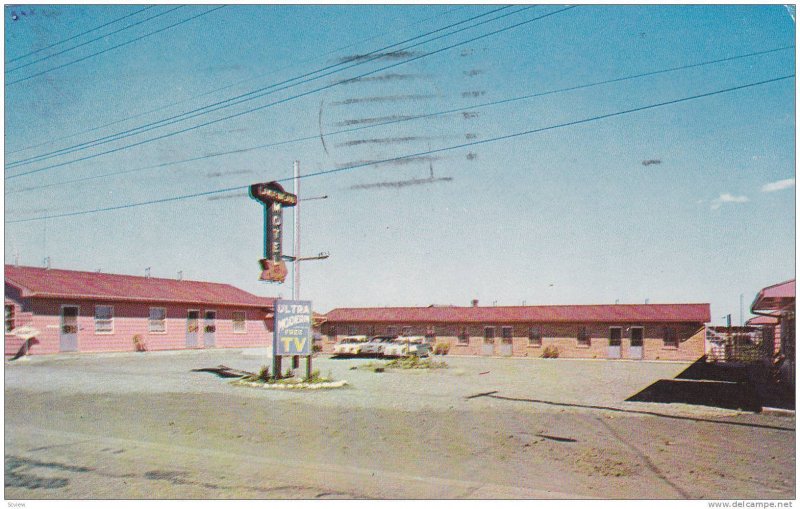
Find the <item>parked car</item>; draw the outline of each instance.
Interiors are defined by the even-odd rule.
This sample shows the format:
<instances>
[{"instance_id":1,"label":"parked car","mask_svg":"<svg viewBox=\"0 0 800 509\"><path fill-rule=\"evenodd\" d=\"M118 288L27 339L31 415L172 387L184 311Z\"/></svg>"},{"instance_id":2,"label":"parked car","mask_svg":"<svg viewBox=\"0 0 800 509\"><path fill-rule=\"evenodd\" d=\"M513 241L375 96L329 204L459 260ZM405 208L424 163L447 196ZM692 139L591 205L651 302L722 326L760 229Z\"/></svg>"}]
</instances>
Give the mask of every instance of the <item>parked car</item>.
<instances>
[{"instance_id":1,"label":"parked car","mask_svg":"<svg viewBox=\"0 0 800 509\"><path fill-rule=\"evenodd\" d=\"M383 356L385 347L393 342L396 338L396 336L374 336L366 343L363 346L360 353L363 356Z\"/></svg>"},{"instance_id":2,"label":"parked car","mask_svg":"<svg viewBox=\"0 0 800 509\"><path fill-rule=\"evenodd\" d=\"M410 356L425 357L429 355L430 349L430 345L426 343L424 336L399 336L390 343L385 346L383 353L384 357L403 357Z\"/></svg>"},{"instance_id":3,"label":"parked car","mask_svg":"<svg viewBox=\"0 0 800 509\"><path fill-rule=\"evenodd\" d=\"M343 336L338 343L334 345L333 354L335 356L356 356L360 354L363 347L368 340L368 337L364 335L360 335L356 336Z\"/></svg>"}]
</instances>

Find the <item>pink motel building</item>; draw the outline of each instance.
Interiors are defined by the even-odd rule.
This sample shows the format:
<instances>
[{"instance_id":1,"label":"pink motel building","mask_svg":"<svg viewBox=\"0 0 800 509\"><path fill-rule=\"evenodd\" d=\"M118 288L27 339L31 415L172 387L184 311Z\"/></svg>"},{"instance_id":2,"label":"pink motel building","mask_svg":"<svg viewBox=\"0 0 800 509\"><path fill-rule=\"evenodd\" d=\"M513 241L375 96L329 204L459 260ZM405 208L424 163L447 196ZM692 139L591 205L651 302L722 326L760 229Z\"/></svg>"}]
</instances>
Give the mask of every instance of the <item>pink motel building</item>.
<instances>
[{"instance_id":1,"label":"pink motel building","mask_svg":"<svg viewBox=\"0 0 800 509\"><path fill-rule=\"evenodd\" d=\"M271 344L274 298L256 296L227 284L5 265L5 356L15 355L25 346L30 354L49 354L63 352L112 352L117 351L265 347ZM24 331L29 335L31 327L36 330L34 338L28 340Z\"/></svg>"},{"instance_id":2,"label":"pink motel building","mask_svg":"<svg viewBox=\"0 0 800 509\"><path fill-rule=\"evenodd\" d=\"M389 308L336 308L326 314L326 322L321 326L323 341L322 352L331 352L335 344L344 337L356 335L382 335L425 336L426 343L447 343L450 355L541 357L547 348L557 349L559 356L566 358L694 361L705 355L705 324L711 320L709 303L689 304L551 305L541 306L479 306L476 300L471 307L441 306Z\"/></svg>"}]
</instances>

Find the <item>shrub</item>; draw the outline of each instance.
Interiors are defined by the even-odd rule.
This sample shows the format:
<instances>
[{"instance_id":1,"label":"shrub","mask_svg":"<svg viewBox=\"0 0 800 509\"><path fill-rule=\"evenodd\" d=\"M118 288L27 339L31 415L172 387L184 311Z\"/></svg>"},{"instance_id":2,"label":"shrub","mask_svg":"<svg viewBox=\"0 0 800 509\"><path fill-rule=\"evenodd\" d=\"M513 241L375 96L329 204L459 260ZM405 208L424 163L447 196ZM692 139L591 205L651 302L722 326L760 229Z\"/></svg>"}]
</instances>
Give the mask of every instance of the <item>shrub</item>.
<instances>
[{"instance_id":1,"label":"shrub","mask_svg":"<svg viewBox=\"0 0 800 509\"><path fill-rule=\"evenodd\" d=\"M435 344L433 349L433 353L437 355L444 355L448 354L450 347L450 343L448 343L440 342Z\"/></svg>"},{"instance_id":2,"label":"shrub","mask_svg":"<svg viewBox=\"0 0 800 509\"><path fill-rule=\"evenodd\" d=\"M414 356L409 357L394 359L386 363L384 367L388 368L403 369L436 369L447 368L447 363L443 361L437 361L431 358L421 359Z\"/></svg>"},{"instance_id":3,"label":"shrub","mask_svg":"<svg viewBox=\"0 0 800 509\"><path fill-rule=\"evenodd\" d=\"M314 343L312 346L312 352L314 353L318 353L322 351L322 345L318 344L319 343Z\"/></svg>"},{"instance_id":4,"label":"shrub","mask_svg":"<svg viewBox=\"0 0 800 509\"><path fill-rule=\"evenodd\" d=\"M137 334L132 337L134 346L134 350L137 352L142 352L147 351L146 345L144 343L142 339L142 335Z\"/></svg>"},{"instance_id":5,"label":"shrub","mask_svg":"<svg viewBox=\"0 0 800 509\"><path fill-rule=\"evenodd\" d=\"M559 356L559 352L557 347L551 345L544 348L542 355L543 358L558 358Z\"/></svg>"}]
</instances>

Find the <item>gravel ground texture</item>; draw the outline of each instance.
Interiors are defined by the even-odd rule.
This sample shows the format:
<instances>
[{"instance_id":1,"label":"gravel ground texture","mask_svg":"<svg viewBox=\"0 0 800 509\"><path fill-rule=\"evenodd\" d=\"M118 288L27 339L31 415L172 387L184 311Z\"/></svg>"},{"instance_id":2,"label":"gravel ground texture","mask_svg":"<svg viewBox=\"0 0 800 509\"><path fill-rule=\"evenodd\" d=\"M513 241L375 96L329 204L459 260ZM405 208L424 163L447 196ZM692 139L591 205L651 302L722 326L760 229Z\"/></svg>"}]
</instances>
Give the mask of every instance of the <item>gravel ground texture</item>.
<instances>
[{"instance_id":1,"label":"gravel ground texture","mask_svg":"<svg viewBox=\"0 0 800 509\"><path fill-rule=\"evenodd\" d=\"M659 380L672 379L689 366L684 363L456 357L445 357L448 369L372 371L352 368L375 360L316 357L313 365L322 375L349 382L344 388L321 390L266 390L234 385L212 373L192 370L222 366L255 372L268 361L264 349L41 356L5 363L5 499L255 499L394 498L433 499L645 498L670 499L793 499L795 495L795 416L756 414L707 406L624 401Z\"/></svg>"}]
</instances>

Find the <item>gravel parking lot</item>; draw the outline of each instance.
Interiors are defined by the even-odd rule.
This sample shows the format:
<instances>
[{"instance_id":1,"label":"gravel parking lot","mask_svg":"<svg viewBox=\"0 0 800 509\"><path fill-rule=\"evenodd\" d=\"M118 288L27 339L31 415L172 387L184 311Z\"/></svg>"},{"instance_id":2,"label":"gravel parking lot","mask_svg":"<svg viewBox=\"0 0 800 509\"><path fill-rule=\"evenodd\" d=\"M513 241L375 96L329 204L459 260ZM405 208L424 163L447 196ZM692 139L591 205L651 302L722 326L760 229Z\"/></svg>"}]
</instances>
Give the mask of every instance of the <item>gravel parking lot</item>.
<instances>
[{"instance_id":1,"label":"gravel parking lot","mask_svg":"<svg viewBox=\"0 0 800 509\"><path fill-rule=\"evenodd\" d=\"M658 380L673 378L688 366L682 363L447 357L449 369L376 373L349 369L369 360L315 357L314 368L350 384L344 389L309 391L276 391L234 386L213 374L191 370L222 365L255 372L266 360L264 350L216 350L38 357L5 363L5 495L7 499L72 498L437 498L795 498L795 417L754 414L704 406L624 401Z\"/></svg>"}]
</instances>

